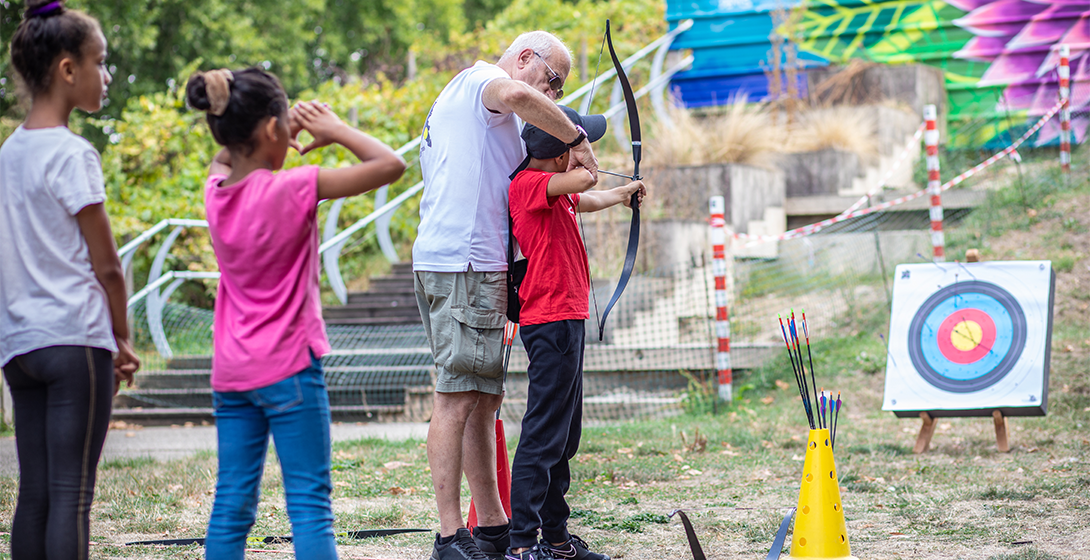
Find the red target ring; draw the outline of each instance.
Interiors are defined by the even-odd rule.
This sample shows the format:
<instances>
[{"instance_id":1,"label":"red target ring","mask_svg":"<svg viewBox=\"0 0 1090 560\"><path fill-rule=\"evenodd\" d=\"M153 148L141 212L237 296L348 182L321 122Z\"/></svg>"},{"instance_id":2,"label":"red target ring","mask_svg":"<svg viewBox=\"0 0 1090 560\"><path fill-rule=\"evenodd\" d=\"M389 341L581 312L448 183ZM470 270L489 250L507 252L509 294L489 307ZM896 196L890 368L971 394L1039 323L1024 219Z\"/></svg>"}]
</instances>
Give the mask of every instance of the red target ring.
<instances>
[{"instance_id":1,"label":"red target ring","mask_svg":"<svg viewBox=\"0 0 1090 560\"><path fill-rule=\"evenodd\" d=\"M991 350L996 338L996 324L989 315L983 311L973 308L963 308L952 314L942 321L939 328L936 341L938 348L944 357L952 362L959 364L970 364L976 362L987 355Z\"/></svg>"}]
</instances>

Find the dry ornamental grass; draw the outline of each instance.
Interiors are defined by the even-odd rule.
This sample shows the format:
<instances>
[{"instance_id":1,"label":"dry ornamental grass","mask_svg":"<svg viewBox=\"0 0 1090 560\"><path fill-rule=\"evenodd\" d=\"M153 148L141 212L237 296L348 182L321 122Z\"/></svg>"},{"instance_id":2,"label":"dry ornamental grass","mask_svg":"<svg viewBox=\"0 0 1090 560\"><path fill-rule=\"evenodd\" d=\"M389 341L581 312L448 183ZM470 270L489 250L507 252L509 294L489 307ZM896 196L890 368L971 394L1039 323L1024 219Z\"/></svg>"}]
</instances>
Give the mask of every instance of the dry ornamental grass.
<instances>
[{"instance_id":1,"label":"dry ornamental grass","mask_svg":"<svg viewBox=\"0 0 1090 560\"><path fill-rule=\"evenodd\" d=\"M795 122L788 124L783 116L776 114L765 105L748 103L742 97L715 114L696 116L690 111L674 107L670 109L671 124L657 120L651 126L646 155L647 165L651 167L690 166L723 163L733 163L768 168L774 167L781 154L833 149L856 153L865 162L872 161L878 156L874 112L847 107L811 108L799 114Z\"/></svg>"}]
</instances>

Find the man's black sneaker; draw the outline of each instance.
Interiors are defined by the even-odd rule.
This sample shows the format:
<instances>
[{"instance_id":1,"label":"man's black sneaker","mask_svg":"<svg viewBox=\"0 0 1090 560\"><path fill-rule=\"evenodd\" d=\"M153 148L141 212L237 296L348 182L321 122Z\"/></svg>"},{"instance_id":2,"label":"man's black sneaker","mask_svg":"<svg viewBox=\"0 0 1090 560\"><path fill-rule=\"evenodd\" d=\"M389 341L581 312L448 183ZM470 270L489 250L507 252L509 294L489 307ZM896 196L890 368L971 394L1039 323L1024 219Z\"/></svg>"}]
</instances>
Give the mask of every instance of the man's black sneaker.
<instances>
[{"instance_id":1,"label":"man's black sneaker","mask_svg":"<svg viewBox=\"0 0 1090 560\"><path fill-rule=\"evenodd\" d=\"M536 545L518 554L513 553L510 548L505 552L504 560L553 560L554 557L545 549L539 545Z\"/></svg>"},{"instance_id":2,"label":"man's black sneaker","mask_svg":"<svg viewBox=\"0 0 1090 560\"><path fill-rule=\"evenodd\" d=\"M441 545L439 542L439 536L437 533L433 551L431 556L431 560L490 560L478 548L469 530L464 528L459 528L451 542Z\"/></svg>"},{"instance_id":3,"label":"man's black sneaker","mask_svg":"<svg viewBox=\"0 0 1090 560\"><path fill-rule=\"evenodd\" d=\"M480 551L491 560L503 560L507 549L510 545L510 523L501 535L495 536L484 534L479 527L474 527L472 533L473 538Z\"/></svg>"},{"instance_id":4,"label":"man's black sneaker","mask_svg":"<svg viewBox=\"0 0 1090 560\"><path fill-rule=\"evenodd\" d=\"M558 546L553 545L545 540L540 541L540 548L549 553L551 557L560 560L611 560L609 556L602 554L589 551L588 546L580 537L571 534L569 540Z\"/></svg>"}]
</instances>

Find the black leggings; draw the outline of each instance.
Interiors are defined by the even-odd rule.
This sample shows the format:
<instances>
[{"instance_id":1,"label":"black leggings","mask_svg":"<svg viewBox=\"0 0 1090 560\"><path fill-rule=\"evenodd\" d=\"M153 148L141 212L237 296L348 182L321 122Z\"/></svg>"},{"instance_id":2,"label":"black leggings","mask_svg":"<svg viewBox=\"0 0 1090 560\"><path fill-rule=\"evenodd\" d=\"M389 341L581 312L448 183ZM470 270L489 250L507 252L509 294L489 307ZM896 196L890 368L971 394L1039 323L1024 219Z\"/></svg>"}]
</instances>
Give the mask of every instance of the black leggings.
<instances>
[{"instance_id":1,"label":"black leggings","mask_svg":"<svg viewBox=\"0 0 1090 560\"><path fill-rule=\"evenodd\" d=\"M104 349L79 346L55 346L37 350L15 357L2 369L10 387L14 406L16 443L20 470L19 492L12 526L11 543L11 560L86 560L89 549L89 519L97 466L108 428L111 411L114 381L111 353Z\"/></svg>"}]
</instances>

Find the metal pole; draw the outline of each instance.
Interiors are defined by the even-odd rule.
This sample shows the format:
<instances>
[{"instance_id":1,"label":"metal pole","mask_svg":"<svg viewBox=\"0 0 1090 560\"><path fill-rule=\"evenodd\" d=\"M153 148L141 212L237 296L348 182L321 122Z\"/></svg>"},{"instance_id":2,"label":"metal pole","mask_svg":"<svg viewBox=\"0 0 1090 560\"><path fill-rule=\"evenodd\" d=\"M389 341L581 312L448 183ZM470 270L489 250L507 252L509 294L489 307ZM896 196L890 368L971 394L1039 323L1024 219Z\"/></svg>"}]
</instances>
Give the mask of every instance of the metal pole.
<instances>
[{"instance_id":1,"label":"metal pole","mask_svg":"<svg viewBox=\"0 0 1090 560\"><path fill-rule=\"evenodd\" d=\"M943 223L943 209L941 201L941 185L938 152L938 143L939 135L936 125L937 114L935 105L924 106L926 159L928 174L928 189L931 203L930 208L931 236L933 248L933 260L938 263L945 261Z\"/></svg>"},{"instance_id":2,"label":"metal pole","mask_svg":"<svg viewBox=\"0 0 1090 560\"><path fill-rule=\"evenodd\" d=\"M1070 73L1069 62L1070 50L1068 45L1060 45L1060 62L1058 70L1059 80L1059 93L1062 104L1060 111L1060 124L1061 128L1060 141L1060 159L1062 171L1066 175L1070 173L1071 149L1070 145L1071 127L1070 121L1071 117L1070 110Z\"/></svg>"},{"instance_id":3,"label":"metal pole","mask_svg":"<svg viewBox=\"0 0 1090 560\"><path fill-rule=\"evenodd\" d=\"M715 284L716 330L718 344L716 358L716 367L718 374L718 389L719 397L728 403L732 401L732 372L730 358L730 326L728 306L729 298L727 278L725 217L724 219L725 201L724 196L715 196L710 199L709 205L711 217L711 235L713 250L713 272Z\"/></svg>"}]
</instances>

